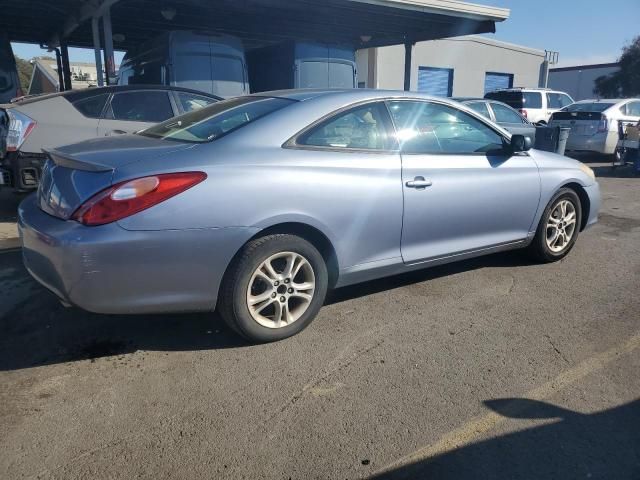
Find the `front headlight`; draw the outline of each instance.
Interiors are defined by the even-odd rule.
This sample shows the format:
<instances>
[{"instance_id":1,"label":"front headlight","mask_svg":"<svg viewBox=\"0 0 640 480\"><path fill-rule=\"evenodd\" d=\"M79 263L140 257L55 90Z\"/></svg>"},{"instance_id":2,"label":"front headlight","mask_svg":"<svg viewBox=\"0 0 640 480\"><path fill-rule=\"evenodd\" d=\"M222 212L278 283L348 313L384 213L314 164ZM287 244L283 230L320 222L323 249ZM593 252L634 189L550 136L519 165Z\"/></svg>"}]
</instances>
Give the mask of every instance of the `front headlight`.
<instances>
[{"instance_id":1,"label":"front headlight","mask_svg":"<svg viewBox=\"0 0 640 480\"><path fill-rule=\"evenodd\" d=\"M581 171L590 177L591 179L595 181L595 173L593 169L582 163L580 163L580 167Z\"/></svg>"}]
</instances>

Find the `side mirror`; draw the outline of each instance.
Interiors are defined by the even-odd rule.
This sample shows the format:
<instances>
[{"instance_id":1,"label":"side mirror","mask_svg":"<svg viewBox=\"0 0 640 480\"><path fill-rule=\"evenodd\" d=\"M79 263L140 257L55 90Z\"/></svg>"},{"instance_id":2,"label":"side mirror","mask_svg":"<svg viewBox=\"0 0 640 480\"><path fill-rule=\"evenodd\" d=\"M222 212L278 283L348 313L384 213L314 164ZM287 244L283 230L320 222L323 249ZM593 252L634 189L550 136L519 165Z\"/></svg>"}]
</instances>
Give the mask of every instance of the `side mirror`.
<instances>
[{"instance_id":1,"label":"side mirror","mask_svg":"<svg viewBox=\"0 0 640 480\"><path fill-rule=\"evenodd\" d=\"M511 138L510 149L512 153L516 153L525 152L532 148L532 143L530 137L518 134L514 134Z\"/></svg>"}]
</instances>

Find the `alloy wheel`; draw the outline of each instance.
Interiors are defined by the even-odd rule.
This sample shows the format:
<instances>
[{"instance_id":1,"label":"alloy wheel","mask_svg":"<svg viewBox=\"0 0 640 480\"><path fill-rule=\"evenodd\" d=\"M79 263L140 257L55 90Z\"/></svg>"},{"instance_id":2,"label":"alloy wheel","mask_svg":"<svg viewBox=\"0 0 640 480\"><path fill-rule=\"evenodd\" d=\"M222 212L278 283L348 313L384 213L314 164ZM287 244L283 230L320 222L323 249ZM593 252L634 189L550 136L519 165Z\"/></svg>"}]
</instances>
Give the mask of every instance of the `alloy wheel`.
<instances>
[{"instance_id":1,"label":"alloy wheel","mask_svg":"<svg viewBox=\"0 0 640 480\"><path fill-rule=\"evenodd\" d=\"M254 272L249 282L246 298L248 310L254 320L261 325L268 328L276 329L285 327L297 321L306 312L310 305L314 295L316 283L315 274L309 261L303 256L294 252L281 252L271 256L262 262Z\"/></svg>"},{"instance_id":2,"label":"alloy wheel","mask_svg":"<svg viewBox=\"0 0 640 480\"><path fill-rule=\"evenodd\" d=\"M546 229L546 243L548 248L554 253L560 253L569 245L575 233L577 223L576 207L570 200L562 199L552 209L547 222Z\"/></svg>"}]
</instances>

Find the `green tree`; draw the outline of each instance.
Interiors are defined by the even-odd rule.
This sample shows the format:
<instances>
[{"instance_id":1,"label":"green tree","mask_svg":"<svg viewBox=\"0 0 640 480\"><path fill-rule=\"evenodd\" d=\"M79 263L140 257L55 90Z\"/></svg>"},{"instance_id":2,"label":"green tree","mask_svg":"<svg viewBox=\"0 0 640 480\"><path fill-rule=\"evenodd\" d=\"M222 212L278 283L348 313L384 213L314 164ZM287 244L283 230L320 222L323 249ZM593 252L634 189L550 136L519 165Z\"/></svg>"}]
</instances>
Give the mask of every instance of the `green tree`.
<instances>
[{"instance_id":1,"label":"green tree","mask_svg":"<svg viewBox=\"0 0 640 480\"><path fill-rule=\"evenodd\" d=\"M22 59L18 57L15 57L17 70L21 88L26 95L29 87L33 69L33 65L27 60Z\"/></svg>"},{"instance_id":2,"label":"green tree","mask_svg":"<svg viewBox=\"0 0 640 480\"><path fill-rule=\"evenodd\" d=\"M611 74L597 78L595 84L594 93L602 97L614 98L619 96L628 97L640 96L640 36L637 36L630 44L624 47L618 62L620 66L620 70Z\"/></svg>"}]
</instances>

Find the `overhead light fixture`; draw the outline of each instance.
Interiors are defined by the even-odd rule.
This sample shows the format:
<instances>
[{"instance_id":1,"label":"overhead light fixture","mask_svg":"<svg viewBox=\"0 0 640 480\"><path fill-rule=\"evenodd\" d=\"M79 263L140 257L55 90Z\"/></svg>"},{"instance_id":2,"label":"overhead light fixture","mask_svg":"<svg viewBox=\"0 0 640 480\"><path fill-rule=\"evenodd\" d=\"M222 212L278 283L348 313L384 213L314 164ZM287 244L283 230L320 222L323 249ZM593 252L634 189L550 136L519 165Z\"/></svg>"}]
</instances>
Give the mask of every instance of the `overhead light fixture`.
<instances>
[{"instance_id":1,"label":"overhead light fixture","mask_svg":"<svg viewBox=\"0 0 640 480\"><path fill-rule=\"evenodd\" d=\"M372 37L371 35L362 35L361 37L360 35L360 40L364 43L369 43L367 42L371 41Z\"/></svg>"},{"instance_id":2,"label":"overhead light fixture","mask_svg":"<svg viewBox=\"0 0 640 480\"><path fill-rule=\"evenodd\" d=\"M126 38L124 34L118 33L112 35L112 38L114 42L123 42L125 39Z\"/></svg>"},{"instance_id":3,"label":"overhead light fixture","mask_svg":"<svg viewBox=\"0 0 640 480\"><path fill-rule=\"evenodd\" d=\"M166 7L165 7L161 10L161 14L164 19L168 21L172 21L175 17L177 12L175 8L170 6Z\"/></svg>"}]
</instances>

